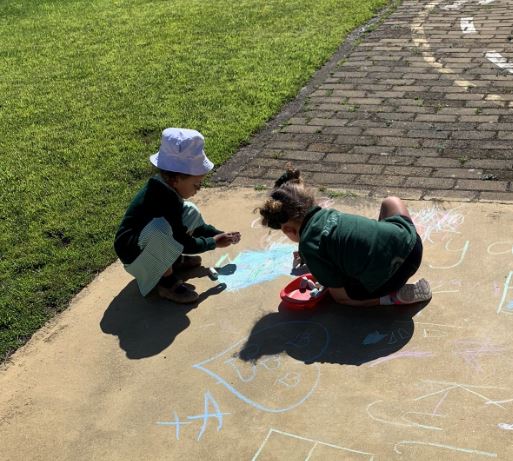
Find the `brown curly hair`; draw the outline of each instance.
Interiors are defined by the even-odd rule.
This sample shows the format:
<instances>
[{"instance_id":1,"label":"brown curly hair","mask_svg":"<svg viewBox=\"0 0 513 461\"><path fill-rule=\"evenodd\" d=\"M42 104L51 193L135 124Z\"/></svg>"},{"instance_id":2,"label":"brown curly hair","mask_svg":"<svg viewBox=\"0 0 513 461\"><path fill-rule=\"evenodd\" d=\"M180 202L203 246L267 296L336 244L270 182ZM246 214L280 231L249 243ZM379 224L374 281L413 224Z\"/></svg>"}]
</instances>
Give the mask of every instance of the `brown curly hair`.
<instances>
[{"instance_id":1,"label":"brown curly hair","mask_svg":"<svg viewBox=\"0 0 513 461\"><path fill-rule=\"evenodd\" d=\"M301 221L311 207L315 205L315 198L312 192L305 188L303 180L300 175L300 171L289 169L275 182L275 186L266 202L258 209L262 218L262 225L275 229L281 229L281 225L290 220L295 221Z\"/></svg>"}]
</instances>

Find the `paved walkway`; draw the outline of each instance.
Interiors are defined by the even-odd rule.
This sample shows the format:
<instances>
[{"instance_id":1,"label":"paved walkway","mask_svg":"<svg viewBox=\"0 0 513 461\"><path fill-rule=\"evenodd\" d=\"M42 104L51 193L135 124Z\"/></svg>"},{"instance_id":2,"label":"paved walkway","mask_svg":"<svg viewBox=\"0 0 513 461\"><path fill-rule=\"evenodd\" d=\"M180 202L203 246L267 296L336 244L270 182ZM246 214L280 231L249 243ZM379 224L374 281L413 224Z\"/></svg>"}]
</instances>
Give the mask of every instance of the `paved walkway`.
<instances>
[{"instance_id":1,"label":"paved walkway","mask_svg":"<svg viewBox=\"0 0 513 461\"><path fill-rule=\"evenodd\" d=\"M513 226L512 204L409 201L409 208L424 243L424 260L418 276L430 279L435 296L426 306L355 309L333 305L327 298L322 308L306 314L279 308L279 291L290 281L291 253L296 247L280 232L260 227L252 210L265 200L267 192L233 188L206 189L194 198L206 219L224 229L239 229L243 236L239 245L203 254L205 266L217 265L220 279L212 282L202 270L186 276L200 294L199 306L178 306L154 296L140 297L135 283L118 262L107 269L61 314L38 332L0 371L0 436L2 461L166 461L170 460L241 461L422 461L445 460L456 461L513 460L513 387L511 335L513 318L512 240L503 234ZM379 199L346 197L324 203L347 212L376 217Z\"/></svg>"},{"instance_id":2,"label":"paved walkway","mask_svg":"<svg viewBox=\"0 0 513 461\"><path fill-rule=\"evenodd\" d=\"M347 46L336 56L345 55L338 65L332 61L322 77L310 85L309 93L297 109L288 109L277 118L277 123L259 134L217 173L217 181L239 185L270 185L289 161L301 169L312 184L370 193L377 196L390 193L413 199L513 200L513 30L513 12L511 0L435 0L428 2L406 1L373 31L360 37L346 53Z\"/></svg>"}]
</instances>

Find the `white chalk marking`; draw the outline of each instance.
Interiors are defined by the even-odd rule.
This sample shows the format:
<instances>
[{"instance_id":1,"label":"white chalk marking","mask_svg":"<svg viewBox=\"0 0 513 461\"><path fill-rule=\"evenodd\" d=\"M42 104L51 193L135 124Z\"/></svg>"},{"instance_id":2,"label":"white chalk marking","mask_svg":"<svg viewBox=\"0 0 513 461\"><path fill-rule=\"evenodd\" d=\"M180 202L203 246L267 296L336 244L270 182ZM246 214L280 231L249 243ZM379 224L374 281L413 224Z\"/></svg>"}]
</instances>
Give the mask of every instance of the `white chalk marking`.
<instances>
[{"instance_id":1,"label":"white chalk marking","mask_svg":"<svg viewBox=\"0 0 513 461\"><path fill-rule=\"evenodd\" d=\"M491 255L502 255L504 254L513 253L513 245L511 241L499 241L491 244L487 247L487 253ZM506 250L495 251L491 249L497 245L507 245Z\"/></svg>"},{"instance_id":2,"label":"white chalk marking","mask_svg":"<svg viewBox=\"0 0 513 461\"><path fill-rule=\"evenodd\" d=\"M453 3L454 4L443 6L440 8L447 11L450 10L456 10L461 8L465 4L470 2L470 0L458 0ZM487 5L492 3L496 0L479 0L477 3L481 5Z\"/></svg>"},{"instance_id":3,"label":"white chalk marking","mask_svg":"<svg viewBox=\"0 0 513 461\"><path fill-rule=\"evenodd\" d=\"M437 404L434 410L433 411L434 416L435 414L438 415L438 410L449 394L449 391L447 391L443 396L442 398Z\"/></svg>"},{"instance_id":4,"label":"white chalk marking","mask_svg":"<svg viewBox=\"0 0 513 461\"><path fill-rule=\"evenodd\" d=\"M513 63L509 62L508 62L507 58L504 57L499 53L495 51L490 51L485 54L486 58L495 65L501 69L513 74Z\"/></svg>"},{"instance_id":5,"label":"white chalk marking","mask_svg":"<svg viewBox=\"0 0 513 461\"><path fill-rule=\"evenodd\" d=\"M470 243L467 239L464 244L463 248L454 250L449 249L449 244L451 243L452 239L446 242L445 249L448 251L452 252L456 252L460 251L462 252L460 258L455 264L448 266L436 266L429 264L429 267L433 269L450 269L455 267L462 263L463 260L470 244Z\"/></svg>"},{"instance_id":6,"label":"white chalk marking","mask_svg":"<svg viewBox=\"0 0 513 461\"><path fill-rule=\"evenodd\" d=\"M460 27L463 33L466 34L473 34L477 33L477 31L474 25L474 21L473 17L466 17L460 19Z\"/></svg>"},{"instance_id":7,"label":"white chalk marking","mask_svg":"<svg viewBox=\"0 0 513 461\"><path fill-rule=\"evenodd\" d=\"M429 329L424 328L423 333L423 337L426 338L430 337L431 338L439 338L448 336L448 334L447 333L442 331L443 330ZM434 333L437 332L439 333Z\"/></svg>"},{"instance_id":8,"label":"white chalk marking","mask_svg":"<svg viewBox=\"0 0 513 461\"><path fill-rule=\"evenodd\" d=\"M255 218L251 223L251 228L253 229L257 228L261 228L265 227L261 224L261 218Z\"/></svg>"},{"instance_id":9,"label":"white chalk marking","mask_svg":"<svg viewBox=\"0 0 513 461\"><path fill-rule=\"evenodd\" d=\"M425 338L430 337L436 338L443 337L447 336L447 333L440 329L434 328L424 327L423 332L424 330L424 336ZM451 325L439 324L427 322L415 322L419 325L428 325L438 327L450 328L463 329L464 327L453 326ZM440 334L434 334L434 332L438 332Z\"/></svg>"},{"instance_id":10,"label":"white chalk marking","mask_svg":"<svg viewBox=\"0 0 513 461\"><path fill-rule=\"evenodd\" d=\"M426 325L430 325L442 327L453 328L459 329L463 329L465 327L454 326L450 325L433 323L429 322L415 322L418 324Z\"/></svg>"},{"instance_id":11,"label":"white chalk marking","mask_svg":"<svg viewBox=\"0 0 513 461\"><path fill-rule=\"evenodd\" d=\"M421 445L428 446L466 453L480 455L490 457L497 457L497 454L492 452L487 452L473 449L463 448L442 444L426 442L416 441L409 441L405 440L400 442L399 442L394 445L394 451L399 454L403 453L397 448L402 445Z\"/></svg>"},{"instance_id":12,"label":"white chalk marking","mask_svg":"<svg viewBox=\"0 0 513 461\"><path fill-rule=\"evenodd\" d=\"M413 415L426 416L435 417L433 416L445 418L447 416L445 415L435 414L419 412L406 412L402 417L403 420L409 422L412 426L424 428L431 428L431 426L424 426L409 419L408 419L407 415ZM444 429L440 428L438 429L442 430Z\"/></svg>"},{"instance_id":13,"label":"white chalk marking","mask_svg":"<svg viewBox=\"0 0 513 461\"><path fill-rule=\"evenodd\" d=\"M424 425L416 423L406 423L391 421L386 420L373 415L370 411L371 407L378 403L383 402L382 400L377 400L377 401L370 403L366 408L367 413L369 417L375 421L396 426L405 427L419 427L425 429L443 431L443 429L439 427Z\"/></svg>"},{"instance_id":14,"label":"white chalk marking","mask_svg":"<svg viewBox=\"0 0 513 461\"><path fill-rule=\"evenodd\" d=\"M288 437L308 442L314 444L313 448L310 451L305 461L309 460L312 454L314 449L319 445L323 445L328 447L345 451L366 456L369 456L368 461L374 461L374 456L373 454L344 447L338 446L333 444L327 443L290 433L282 431L272 428L270 428L262 444L252 459L252 461L256 461L273 432L274 433L282 435Z\"/></svg>"},{"instance_id":15,"label":"white chalk marking","mask_svg":"<svg viewBox=\"0 0 513 461\"><path fill-rule=\"evenodd\" d=\"M229 259L229 255L227 254L225 254L221 256L215 264L215 267L220 267L223 262L227 259Z\"/></svg>"},{"instance_id":16,"label":"white chalk marking","mask_svg":"<svg viewBox=\"0 0 513 461\"><path fill-rule=\"evenodd\" d=\"M513 402L513 399L507 399L505 400L498 400L485 402L485 404L497 404Z\"/></svg>"},{"instance_id":17,"label":"white chalk marking","mask_svg":"<svg viewBox=\"0 0 513 461\"><path fill-rule=\"evenodd\" d=\"M462 8L460 7L467 3L468 3L469 0L458 0L453 3L454 4L443 6L440 8L447 11L450 10L456 10Z\"/></svg>"},{"instance_id":18,"label":"white chalk marking","mask_svg":"<svg viewBox=\"0 0 513 461\"><path fill-rule=\"evenodd\" d=\"M305 461L310 461L312 455L315 449L318 445L318 442L315 442L313 446L310 450L306 458L305 457Z\"/></svg>"},{"instance_id":19,"label":"white chalk marking","mask_svg":"<svg viewBox=\"0 0 513 461\"><path fill-rule=\"evenodd\" d=\"M433 54L431 50L431 46L426 37L424 26L429 15L443 0L434 0L429 2L413 21L411 28L413 35L413 41L416 46L420 50L425 62L441 73L447 78L452 79L454 84L458 87L466 88L475 87L475 84L467 80L459 80L460 71L451 68L438 60ZM507 103L501 95L487 95L497 97L496 101L500 107ZM447 7L440 7L443 9L456 9L465 3L461 1ZM482 0L478 3L485 5L490 3L494 0ZM512 103L509 107L513 107Z\"/></svg>"},{"instance_id":20,"label":"white chalk marking","mask_svg":"<svg viewBox=\"0 0 513 461\"><path fill-rule=\"evenodd\" d=\"M499 401L495 401L471 389L473 388L482 389L504 389L494 386L478 386L449 382L445 382L429 380L423 380L422 382L426 383L442 385L447 385L441 390L426 394L412 400L418 401L423 399L429 397L455 389L459 388L479 397L484 400L486 404L490 404L495 405L503 409L505 408L501 406Z\"/></svg>"},{"instance_id":21,"label":"white chalk marking","mask_svg":"<svg viewBox=\"0 0 513 461\"><path fill-rule=\"evenodd\" d=\"M500 424L499 422L498 427L505 430L513 430L513 424L501 423Z\"/></svg>"}]
</instances>

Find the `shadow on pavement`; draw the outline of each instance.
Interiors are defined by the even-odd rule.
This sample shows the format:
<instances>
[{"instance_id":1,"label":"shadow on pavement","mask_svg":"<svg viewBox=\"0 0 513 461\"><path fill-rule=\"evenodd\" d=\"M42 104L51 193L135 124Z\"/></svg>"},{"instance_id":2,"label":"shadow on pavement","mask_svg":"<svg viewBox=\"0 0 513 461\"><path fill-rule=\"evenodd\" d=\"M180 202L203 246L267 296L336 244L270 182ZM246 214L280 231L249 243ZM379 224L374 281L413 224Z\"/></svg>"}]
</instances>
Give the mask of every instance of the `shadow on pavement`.
<instances>
[{"instance_id":1,"label":"shadow on pavement","mask_svg":"<svg viewBox=\"0 0 513 461\"><path fill-rule=\"evenodd\" d=\"M101 330L105 333L118 336L120 347L126 352L126 356L130 359L139 359L153 356L158 354L171 345L176 337L189 326L190 321L186 314L196 307L208 297L219 293L227 287L223 284L219 284L200 294L197 303L186 305L177 304L160 298L152 293L146 297L141 296L135 281L132 281L116 296L106 310L100 323Z\"/></svg>"},{"instance_id":2,"label":"shadow on pavement","mask_svg":"<svg viewBox=\"0 0 513 461\"><path fill-rule=\"evenodd\" d=\"M368 308L341 306L332 302L308 314L290 311L280 306L279 312L267 314L255 323L245 344L237 355L242 361L257 362L260 357L284 353L297 360L307 363L315 362L360 365L387 356L400 350L408 343L414 332L413 316L429 303L424 303L409 307L387 306ZM423 351L410 351L411 354L423 354Z\"/></svg>"}]
</instances>

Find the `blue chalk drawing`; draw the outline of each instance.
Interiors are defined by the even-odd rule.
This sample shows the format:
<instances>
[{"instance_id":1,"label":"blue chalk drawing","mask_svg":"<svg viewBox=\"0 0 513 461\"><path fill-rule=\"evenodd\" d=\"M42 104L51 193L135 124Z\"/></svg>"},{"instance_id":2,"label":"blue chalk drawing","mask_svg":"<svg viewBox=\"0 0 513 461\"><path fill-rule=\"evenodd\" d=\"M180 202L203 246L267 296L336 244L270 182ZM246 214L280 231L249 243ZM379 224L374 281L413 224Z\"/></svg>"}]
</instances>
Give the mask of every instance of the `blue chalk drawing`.
<instances>
[{"instance_id":1,"label":"blue chalk drawing","mask_svg":"<svg viewBox=\"0 0 513 461\"><path fill-rule=\"evenodd\" d=\"M218 404L208 390L204 393L204 410L203 414L191 416L187 416L187 419L192 420L202 420L202 426L198 434L197 439L199 441L203 435L207 427L209 419L213 418L217 420L217 431L219 432L223 425L223 415L228 415L231 413L223 413L221 412ZM158 425L165 426L175 426L175 431L176 439L179 440L181 426L191 424L191 422L181 422L176 412L174 412L174 421L169 421L157 422ZM213 412L210 412L210 406L213 406Z\"/></svg>"},{"instance_id":2,"label":"blue chalk drawing","mask_svg":"<svg viewBox=\"0 0 513 461\"><path fill-rule=\"evenodd\" d=\"M260 410L273 413L280 413L289 411L301 405L313 394L319 384L320 376L320 368L318 363L313 363L304 368L306 374L314 372L313 382L307 392L293 401L282 406L272 407L254 400L237 388L257 378L258 368L264 369L269 372L282 373L281 366L282 358L277 356L268 357L251 367L251 373L248 377L241 374L237 370L233 356L248 338L239 341L220 353L208 359L194 365L192 367L204 372L215 379L217 383L224 385L228 390L241 400L253 407ZM299 325L316 330L316 334L322 338L321 345L316 348L312 348L311 355L303 360L312 362L324 354L330 342L330 336L328 330L320 323L308 321L291 321L289 322L280 322L275 325L261 329L253 334L253 339L259 334L272 329L281 328L286 330L288 326ZM284 375L276 376L274 383L279 384L286 388L295 388L302 380L302 376L296 372L288 372ZM305 332L292 338L283 338L283 344L299 348L303 348L309 345L312 333ZM227 374L226 378L208 368L209 366L214 365L223 365L223 372ZM239 379L239 383L233 381L235 377ZM255 353L257 348L250 344L249 348L255 348ZM223 357L231 357L223 361ZM273 392L273 389L269 388L269 392Z\"/></svg>"},{"instance_id":3,"label":"blue chalk drawing","mask_svg":"<svg viewBox=\"0 0 513 461\"><path fill-rule=\"evenodd\" d=\"M508 292L513 289L513 271L510 271L508 275L504 284L504 288L503 290L502 297L497 310L497 314L501 313L501 312L510 314L513 313L511 307L510 307L513 303L513 299L508 299Z\"/></svg>"},{"instance_id":4,"label":"blue chalk drawing","mask_svg":"<svg viewBox=\"0 0 513 461\"><path fill-rule=\"evenodd\" d=\"M287 275L291 276L293 252L297 250L297 246L290 244L273 244L265 250L252 250L244 251L238 254L235 259L230 261L236 266L236 270L233 274L227 275L219 274L219 282L227 285L227 291L237 291L248 287L254 285L273 280L282 276Z\"/></svg>"},{"instance_id":5,"label":"blue chalk drawing","mask_svg":"<svg viewBox=\"0 0 513 461\"><path fill-rule=\"evenodd\" d=\"M204 397L204 413L200 415L192 416L188 416L188 419L192 420L199 419L204 420L200 431L196 440L200 440L206 429L209 419L213 418L217 419L218 424L217 429L218 433L220 431L223 425L223 415L227 415L231 413L221 413L219 406L215 400L212 396L208 390ZM210 402L213 405L214 413L209 413Z\"/></svg>"},{"instance_id":6,"label":"blue chalk drawing","mask_svg":"<svg viewBox=\"0 0 513 461\"><path fill-rule=\"evenodd\" d=\"M175 429L176 439L179 440L180 433L180 429L182 425L187 425L192 423L188 422L184 422L180 421L176 412L174 412L174 421L157 422L158 425L167 426L175 426Z\"/></svg>"},{"instance_id":7,"label":"blue chalk drawing","mask_svg":"<svg viewBox=\"0 0 513 461\"><path fill-rule=\"evenodd\" d=\"M374 344L379 342L388 335L382 334L377 331L374 332L367 335L363 342L364 345Z\"/></svg>"}]
</instances>

